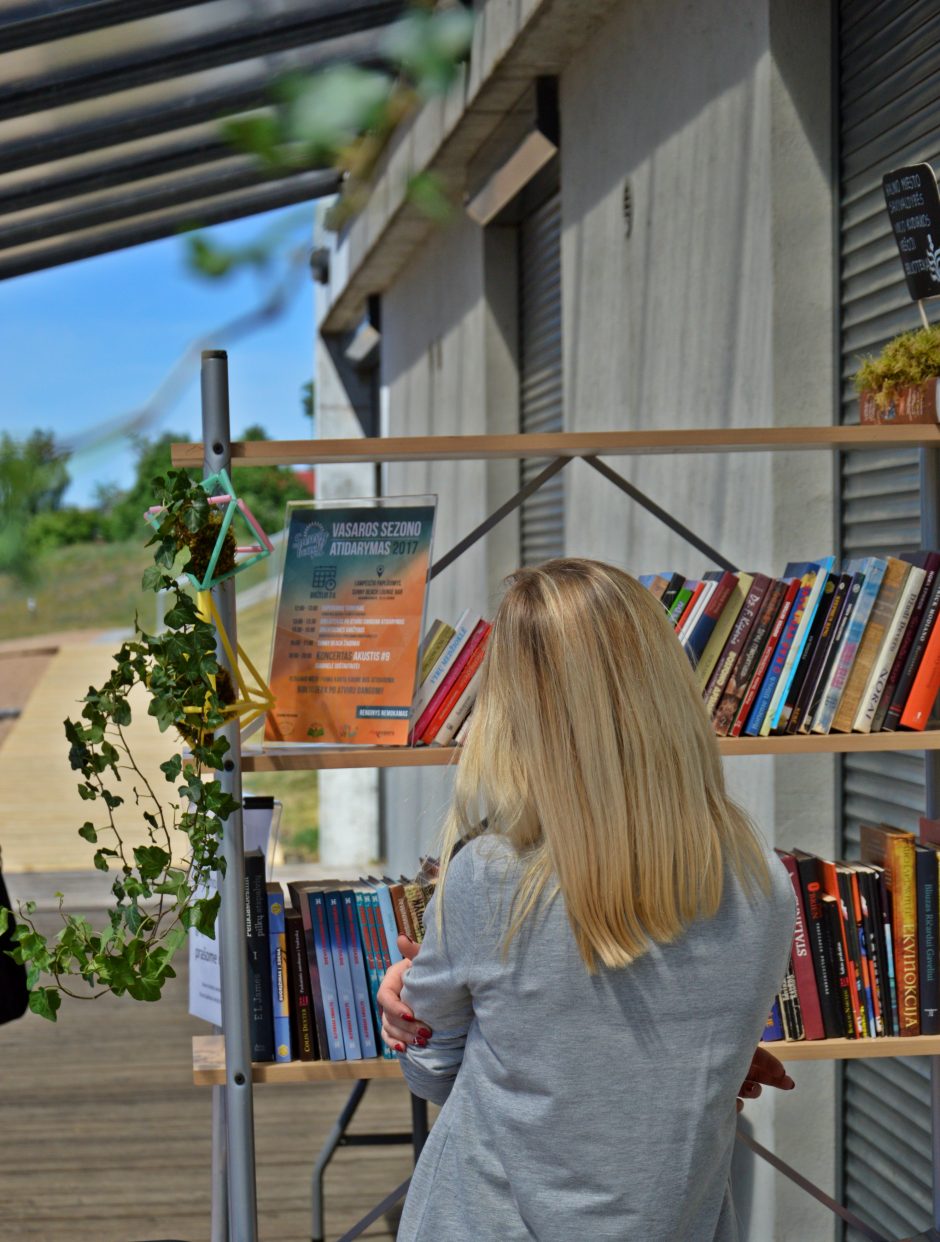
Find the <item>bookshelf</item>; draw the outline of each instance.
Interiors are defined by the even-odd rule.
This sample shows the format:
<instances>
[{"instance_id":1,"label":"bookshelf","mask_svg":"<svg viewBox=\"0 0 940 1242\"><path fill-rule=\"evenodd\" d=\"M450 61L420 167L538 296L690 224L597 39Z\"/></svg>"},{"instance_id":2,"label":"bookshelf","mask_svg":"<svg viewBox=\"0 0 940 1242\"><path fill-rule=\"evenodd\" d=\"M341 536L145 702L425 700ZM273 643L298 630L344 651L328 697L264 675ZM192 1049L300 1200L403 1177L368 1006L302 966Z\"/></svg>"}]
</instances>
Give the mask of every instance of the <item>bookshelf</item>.
<instances>
[{"instance_id":1,"label":"bookshelf","mask_svg":"<svg viewBox=\"0 0 940 1242\"><path fill-rule=\"evenodd\" d=\"M568 460L618 456L744 452L882 450L893 448L940 449L940 427L901 426L841 427L768 427L650 430L493 436L405 437L374 439L229 443L227 361L221 350L203 354L203 442L172 446L173 465L211 471L249 466L550 458ZM359 1092L372 1079L402 1079L398 1061L251 1063L248 1053L245 949L239 915L242 835L238 812L226 824L225 854L227 861L219 936L222 950L222 999L224 1035L196 1036L193 1041L194 1083L214 1088L213 1183L224 1187L220 1230L214 1208L212 1242L223 1242L230 1221L239 1240L258 1242L251 1085L353 1081L355 1093L335 1128L339 1144ZM459 748L242 748L236 732L227 762L226 779L239 798L242 772L442 766L459 761ZM721 755L737 756L940 750L940 731L718 740ZM905 1038L776 1042L766 1047L785 1062L920 1055L940 1058L940 1036ZM492 518L459 544L446 563L489 529ZM934 1090L935 1147L940 1135L940 1091ZM235 642L234 615L222 611L223 622ZM503 516L522 500L518 494L493 517ZM415 1112L415 1140L418 1147L419 1113ZM934 1180L940 1188L940 1153ZM332 1150L317 1163L318 1176Z\"/></svg>"}]
</instances>

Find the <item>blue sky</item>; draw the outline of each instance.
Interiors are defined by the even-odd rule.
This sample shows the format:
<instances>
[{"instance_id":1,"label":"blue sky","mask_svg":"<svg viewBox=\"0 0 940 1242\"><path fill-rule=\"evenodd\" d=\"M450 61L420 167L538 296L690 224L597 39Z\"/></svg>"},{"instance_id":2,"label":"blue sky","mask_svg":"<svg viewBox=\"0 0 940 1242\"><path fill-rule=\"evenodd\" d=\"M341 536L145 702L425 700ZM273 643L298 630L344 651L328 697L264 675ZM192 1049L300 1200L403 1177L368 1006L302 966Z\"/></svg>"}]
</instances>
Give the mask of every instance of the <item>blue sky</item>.
<instances>
[{"instance_id":1,"label":"blue sky","mask_svg":"<svg viewBox=\"0 0 940 1242\"><path fill-rule=\"evenodd\" d=\"M0 430L20 437L35 428L51 430L62 439L144 405L190 341L258 304L271 282L248 270L215 282L195 277L185 268L183 240L173 238L2 282L0 288ZM246 426L259 422L273 438L301 438L310 434L310 422L301 412L300 388L312 376L314 335L312 280L304 279L288 310L278 319L228 345L233 438ZM133 467L133 452L126 436L71 460L72 483L66 501L81 505L92 501L96 483L124 483ZM182 394L148 434L170 430L198 440L200 425L198 367ZM233 247L254 239L282 216L299 211L293 208L210 229L211 238ZM303 237L303 222L294 236Z\"/></svg>"}]
</instances>

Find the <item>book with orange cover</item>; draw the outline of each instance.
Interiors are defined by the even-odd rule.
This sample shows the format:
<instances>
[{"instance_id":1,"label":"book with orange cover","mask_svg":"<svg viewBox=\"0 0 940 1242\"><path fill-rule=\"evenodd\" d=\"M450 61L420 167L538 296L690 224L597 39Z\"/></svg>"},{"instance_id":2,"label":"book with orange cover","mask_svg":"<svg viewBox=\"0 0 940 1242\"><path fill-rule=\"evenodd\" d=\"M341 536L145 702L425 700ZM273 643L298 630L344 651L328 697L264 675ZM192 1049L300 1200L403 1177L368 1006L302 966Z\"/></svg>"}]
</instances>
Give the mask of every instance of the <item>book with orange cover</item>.
<instances>
[{"instance_id":1,"label":"book with orange cover","mask_svg":"<svg viewBox=\"0 0 940 1242\"><path fill-rule=\"evenodd\" d=\"M877 826L862 824L860 830L862 860L883 867L892 905L892 935L895 959L895 972L898 995L898 1012L901 1035L916 1035L920 1033L920 1002L918 973L917 906L914 835L886 825Z\"/></svg>"},{"instance_id":2,"label":"book with orange cover","mask_svg":"<svg viewBox=\"0 0 940 1242\"><path fill-rule=\"evenodd\" d=\"M492 626L484 621L482 635L455 679L441 700L436 712L420 735L420 740L427 744L433 743L457 702L473 678L484 657L488 638Z\"/></svg>"},{"instance_id":3,"label":"book with orange cover","mask_svg":"<svg viewBox=\"0 0 940 1242\"><path fill-rule=\"evenodd\" d=\"M930 634L923 656L901 714L900 725L904 728L921 731L927 727L940 687L940 624L935 622Z\"/></svg>"}]
</instances>

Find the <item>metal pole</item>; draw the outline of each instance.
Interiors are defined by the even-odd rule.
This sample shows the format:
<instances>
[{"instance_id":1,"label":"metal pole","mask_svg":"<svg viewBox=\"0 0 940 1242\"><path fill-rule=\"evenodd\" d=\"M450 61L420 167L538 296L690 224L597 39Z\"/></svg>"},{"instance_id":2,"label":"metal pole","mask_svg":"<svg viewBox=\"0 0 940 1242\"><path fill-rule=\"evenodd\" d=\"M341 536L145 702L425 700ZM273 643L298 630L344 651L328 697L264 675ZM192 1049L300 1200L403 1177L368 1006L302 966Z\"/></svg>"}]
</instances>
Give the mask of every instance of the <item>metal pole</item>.
<instances>
[{"instance_id":1,"label":"metal pole","mask_svg":"<svg viewBox=\"0 0 940 1242\"><path fill-rule=\"evenodd\" d=\"M932 549L940 546L940 463L936 450L923 450L920 455L920 483L922 526L922 547ZM934 1227L940 1232L940 1057L930 1057L931 1077L932 1182ZM940 812L940 754L929 751L924 754L925 770L925 793L926 815L930 818L936 818Z\"/></svg>"},{"instance_id":2,"label":"metal pole","mask_svg":"<svg viewBox=\"0 0 940 1242\"><path fill-rule=\"evenodd\" d=\"M226 1138L225 1095L225 1086L218 1085L211 1088L212 1098L212 1159L211 1182L211 1242L228 1242L228 1229L227 1145ZM216 1033L221 1033L221 1029L215 1026Z\"/></svg>"},{"instance_id":3,"label":"metal pole","mask_svg":"<svg viewBox=\"0 0 940 1242\"><path fill-rule=\"evenodd\" d=\"M239 808L226 822L222 850L226 871L220 882L221 902L218 933L226 1066L225 1105L229 1242L257 1242L258 1233L254 1149L253 1109L247 987L247 945L244 929L244 855L242 813ZM201 374L202 428L205 451L204 465L206 476L230 465L230 443L227 356L224 351L203 351ZM230 744L222 770L216 774L224 790L240 802L242 789L238 719L218 731ZM236 643L235 589L232 578L212 589L213 600L233 650ZM221 665L227 666L227 658L219 643L218 654Z\"/></svg>"}]
</instances>

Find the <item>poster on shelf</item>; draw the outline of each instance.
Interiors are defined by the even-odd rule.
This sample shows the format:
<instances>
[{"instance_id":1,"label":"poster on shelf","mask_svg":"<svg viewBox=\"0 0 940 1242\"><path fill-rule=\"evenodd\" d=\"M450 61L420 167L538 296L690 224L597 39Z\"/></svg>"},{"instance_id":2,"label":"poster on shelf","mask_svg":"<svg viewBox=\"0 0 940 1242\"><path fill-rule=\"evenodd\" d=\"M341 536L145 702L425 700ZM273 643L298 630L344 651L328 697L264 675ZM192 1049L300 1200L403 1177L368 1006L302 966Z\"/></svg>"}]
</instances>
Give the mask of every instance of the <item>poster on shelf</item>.
<instances>
[{"instance_id":1,"label":"poster on shelf","mask_svg":"<svg viewBox=\"0 0 940 1242\"><path fill-rule=\"evenodd\" d=\"M406 746L425 611L436 497L421 496L293 503L289 505L284 565L276 614L269 683L276 702L266 721L265 745Z\"/></svg>"},{"instance_id":2,"label":"poster on shelf","mask_svg":"<svg viewBox=\"0 0 940 1242\"><path fill-rule=\"evenodd\" d=\"M218 1027L222 1026L219 950L219 930L217 922L215 938L211 938L192 928L189 931L189 1013ZM243 798L242 822L245 851L261 850L267 860L266 877L271 878L274 854L277 848L281 803L268 795L248 795ZM198 890L197 897L203 899L216 890L214 884Z\"/></svg>"}]
</instances>

